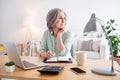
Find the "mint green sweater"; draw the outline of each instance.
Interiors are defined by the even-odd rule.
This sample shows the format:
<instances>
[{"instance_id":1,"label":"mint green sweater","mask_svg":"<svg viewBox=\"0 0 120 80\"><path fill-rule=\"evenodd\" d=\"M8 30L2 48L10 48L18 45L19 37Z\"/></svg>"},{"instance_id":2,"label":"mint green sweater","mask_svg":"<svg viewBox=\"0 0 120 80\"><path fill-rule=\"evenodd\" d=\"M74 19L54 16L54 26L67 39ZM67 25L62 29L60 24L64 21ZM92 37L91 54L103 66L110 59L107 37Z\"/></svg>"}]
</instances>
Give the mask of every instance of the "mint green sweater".
<instances>
[{"instance_id":1,"label":"mint green sweater","mask_svg":"<svg viewBox=\"0 0 120 80\"><path fill-rule=\"evenodd\" d=\"M55 53L55 57L56 56L59 54L59 56L64 56L71 57L71 52L70 54L71 47L73 43L74 36L69 32L65 32L62 36L62 38L65 48L59 53L58 52L56 44L57 40L56 39L52 34L53 33L48 30L47 30L45 31L44 32L43 37L41 43L40 50L39 48L39 53L44 52L48 52L46 51L50 50Z\"/></svg>"}]
</instances>

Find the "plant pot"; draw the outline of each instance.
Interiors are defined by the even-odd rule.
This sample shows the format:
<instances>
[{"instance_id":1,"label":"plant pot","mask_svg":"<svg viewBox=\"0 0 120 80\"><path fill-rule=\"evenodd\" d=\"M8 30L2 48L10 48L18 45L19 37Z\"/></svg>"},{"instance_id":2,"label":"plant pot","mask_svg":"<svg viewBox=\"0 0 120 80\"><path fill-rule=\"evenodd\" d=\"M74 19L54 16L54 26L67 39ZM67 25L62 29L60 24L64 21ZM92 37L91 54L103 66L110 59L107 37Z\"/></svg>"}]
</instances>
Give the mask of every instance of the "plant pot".
<instances>
[{"instance_id":1,"label":"plant pot","mask_svg":"<svg viewBox=\"0 0 120 80\"><path fill-rule=\"evenodd\" d=\"M11 65L13 66L5 66L5 71L8 72L14 72L15 69L15 65Z\"/></svg>"},{"instance_id":2,"label":"plant pot","mask_svg":"<svg viewBox=\"0 0 120 80\"><path fill-rule=\"evenodd\" d=\"M117 62L120 66L120 56L116 57L114 57L114 60L117 61Z\"/></svg>"},{"instance_id":3,"label":"plant pot","mask_svg":"<svg viewBox=\"0 0 120 80\"><path fill-rule=\"evenodd\" d=\"M118 61L117 62L120 66L120 56L116 56L115 58L114 56L114 61ZM109 56L109 60L112 60L111 56L110 58Z\"/></svg>"}]
</instances>

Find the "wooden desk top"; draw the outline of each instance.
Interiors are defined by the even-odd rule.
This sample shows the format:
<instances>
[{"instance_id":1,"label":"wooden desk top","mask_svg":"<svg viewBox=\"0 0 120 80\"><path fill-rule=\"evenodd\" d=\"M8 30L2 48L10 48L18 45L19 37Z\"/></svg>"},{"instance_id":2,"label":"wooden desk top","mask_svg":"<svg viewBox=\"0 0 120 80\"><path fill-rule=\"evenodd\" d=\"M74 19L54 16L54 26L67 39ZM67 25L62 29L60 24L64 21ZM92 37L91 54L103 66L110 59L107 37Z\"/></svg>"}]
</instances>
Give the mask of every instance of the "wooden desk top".
<instances>
[{"instance_id":1,"label":"wooden desk top","mask_svg":"<svg viewBox=\"0 0 120 80\"><path fill-rule=\"evenodd\" d=\"M59 66L64 66L64 68L62 72L61 72L57 75L46 75L40 74L37 70L41 69L44 67L38 68L37 68L29 70L24 70L17 67L16 66L15 72L9 73L5 72L4 65L6 61L9 61L8 57L3 55L0 55L0 78L4 77L7 78L16 78L22 80L120 80L120 72L117 72L119 73L115 76L105 76L96 74L91 72L91 69L94 68L100 67L101 68L108 68L106 69L110 68L111 61L99 60L94 59L90 59L86 61L86 65L84 66L77 66L76 62L75 61L72 63L50 63L50 65ZM76 67L76 66L86 71L86 73L84 74L77 74L71 71L70 68L72 67ZM36 59L41 60L40 58L36 57L31 57L25 56L21 58L30 59ZM114 65L115 69L120 71L120 67L115 61Z\"/></svg>"}]
</instances>

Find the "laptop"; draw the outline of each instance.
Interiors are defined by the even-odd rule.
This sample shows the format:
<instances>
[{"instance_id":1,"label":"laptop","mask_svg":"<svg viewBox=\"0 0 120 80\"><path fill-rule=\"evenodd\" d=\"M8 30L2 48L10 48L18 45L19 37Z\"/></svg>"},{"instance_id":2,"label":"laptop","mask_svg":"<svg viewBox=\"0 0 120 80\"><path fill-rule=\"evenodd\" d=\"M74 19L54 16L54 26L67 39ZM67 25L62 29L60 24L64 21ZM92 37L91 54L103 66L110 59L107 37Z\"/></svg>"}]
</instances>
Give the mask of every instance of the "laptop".
<instances>
[{"instance_id":1,"label":"laptop","mask_svg":"<svg viewBox=\"0 0 120 80\"><path fill-rule=\"evenodd\" d=\"M4 43L5 49L10 60L11 62L12 60L15 64L17 66L23 69L30 69L44 66L45 66L49 65L45 63L44 62L30 59L31 60L22 60L20 56L20 51L18 50L16 45L14 44L16 43L10 42L6 42Z\"/></svg>"}]
</instances>

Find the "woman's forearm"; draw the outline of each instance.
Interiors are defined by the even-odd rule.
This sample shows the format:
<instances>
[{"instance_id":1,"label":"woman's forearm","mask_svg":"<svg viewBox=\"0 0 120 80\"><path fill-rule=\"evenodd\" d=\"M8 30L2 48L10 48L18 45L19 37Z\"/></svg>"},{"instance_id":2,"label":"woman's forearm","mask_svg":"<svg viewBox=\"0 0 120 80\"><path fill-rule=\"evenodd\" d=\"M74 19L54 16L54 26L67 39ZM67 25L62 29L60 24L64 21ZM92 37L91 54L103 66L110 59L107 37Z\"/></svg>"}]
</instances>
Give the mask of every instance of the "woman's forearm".
<instances>
[{"instance_id":1,"label":"woman's forearm","mask_svg":"<svg viewBox=\"0 0 120 80\"><path fill-rule=\"evenodd\" d=\"M64 45L62 39L62 35L58 35L60 36L57 36L57 49L59 53L63 50L65 46Z\"/></svg>"}]
</instances>

